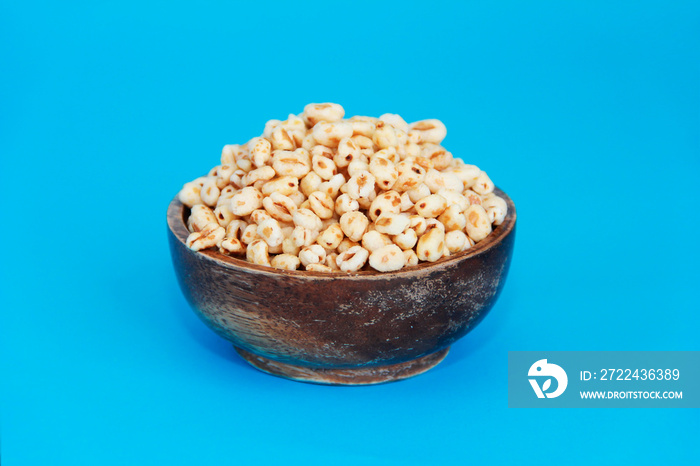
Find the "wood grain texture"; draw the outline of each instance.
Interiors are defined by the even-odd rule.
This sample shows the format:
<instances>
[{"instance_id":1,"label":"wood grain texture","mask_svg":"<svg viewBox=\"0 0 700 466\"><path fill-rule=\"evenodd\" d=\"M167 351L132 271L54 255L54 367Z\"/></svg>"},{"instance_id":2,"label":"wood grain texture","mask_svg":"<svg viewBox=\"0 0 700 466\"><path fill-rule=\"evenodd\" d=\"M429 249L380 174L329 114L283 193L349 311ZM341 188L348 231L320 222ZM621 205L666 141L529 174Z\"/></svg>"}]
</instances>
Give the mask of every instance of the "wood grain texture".
<instances>
[{"instance_id":1,"label":"wood grain texture","mask_svg":"<svg viewBox=\"0 0 700 466\"><path fill-rule=\"evenodd\" d=\"M286 364L248 352L240 348L235 348L241 357L258 369L269 374L298 381L328 385L370 385L396 381L415 376L425 372L441 362L448 353L449 348L415 359L403 363L381 366L347 368L345 369L308 367Z\"/></svg>"},{"instance_id":2,"label":"wood grain texture","mask_svg":"<svg viewBox=\"0 0 700 466\"><path fill-rule=\"evenodd\" d=\"M504 284L513 253L516 217L515 207L508 196L498 189L497 194L507 200L509 212L503 224L495 228L490 236L465 252L431 263L423 263L391 273L364 271L352 274L277 270L223 255L214 250L194 252L184 244L188 234L184 220L188 210L175 197L168 209L168 233L173 264L183 293L199 317L216 332L244 351L286 365L299 368L296 375L290 372L287 376L299 380L303 369L357 370L366 375L366 369L406 363L446 349L478 324L493 306ZM337 381L320 383L352 383L346 374ZM392 375L384 371L385 376L392 380Z\"/></svg>"}]
</instances>

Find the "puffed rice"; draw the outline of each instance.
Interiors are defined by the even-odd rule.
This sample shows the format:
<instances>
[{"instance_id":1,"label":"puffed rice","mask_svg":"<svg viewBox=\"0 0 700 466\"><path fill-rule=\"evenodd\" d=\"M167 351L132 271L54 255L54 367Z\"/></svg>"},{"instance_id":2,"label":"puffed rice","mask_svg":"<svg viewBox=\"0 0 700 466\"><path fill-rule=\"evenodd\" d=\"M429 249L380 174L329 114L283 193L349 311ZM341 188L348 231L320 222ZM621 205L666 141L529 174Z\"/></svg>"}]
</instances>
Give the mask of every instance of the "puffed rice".
<instances>
[{"instance_id":1,"label":"puffed rice","mask_svg":"<svg viewBox=\"0 0 700 466\"><path fill-rule=\"evenodd\" d=\"M369 256L369 251L360 246L354 246L339 254L336 260L341 271L346 272L352 272L359 271L365 264Z\"/></svg>"},{"instance_id":2,"label":"puffed rice","mask_svg":"<svg viewBox=\"0 0 700 466\"><path fill-rule=\"evenodd\" d=\"M487 198L484 199L481 205L486 211L489 217L490 222L495 225L499 225L502 224L507 214L507 204L504 199L491 193Z\"/></svg>"},{"instance_id":3,"label":"puffed rice","mask_svg":"<svg viewBox=\"0 0 700 466\"><path fill-rule=\"evenodd\" d=\"M236 194L231 198L230 205L230 209L233 214L241 217L248 215L262 206L263 195L253 187L244 187Z\"/></svg>"},{"instance_id":4,"label":"puffed rice","mask_svg":"<svg viewBox=\"0 0 700 466\"><path fill-rule=\"evenodd\" d=\"M488 214L481 205L471 205L464 213L467 221L466 228L467 233L476 243L482 240L491 233L492 229Z\"/></svg>"},{"instance_id":5,"label":"puffed rice","mask_svg":"<svg viewBox=\"0 0 700 466\"><path fill-rule=\"evenodd\" d=\"M310 264L316 264L323 263L326 257L326 253L324 248L318 244L314 244L309 246L305 247L300 251L299 256L302 265L307 266Z\"/></svg>"},{"instance_id":6,"label":"puffed rice","mask_svg":"<svg viewBox=\"0 0 700 466\"><path fill-rule=\"evenodd\" d=\"M370 222L362 212L356 211L344 213L340 218L339 224L345 236L352 241L356 242L360 242L367 229Z\"/></svg>"},{"instance_id":7,"label":"puffed rice","mask_svg":"<svg viewBox=\"0 0 700 466\"><path fill-rule=\"evenodd\" d=\"M187 238L186 243L189 248L196 251L216 246L221 241L222 241L225 235L225 229L215 222L214 222L207 225L199 231L191 233Z\"/></svg>"},{"instance_id":8,"label":"puffed rice","mask_svg":"<svg viewBox=\"0 0 700 466\"><path fill-rule=\"evenodd\" d=\"M246 257L249 262L260 265L271 266L269 258L268 245L265 241L261 240L256 240L249 244L246 250Z\"/></svg>"},{"instance_id":9,"label":"puffed rice","mask_svg":"<svg viewBox=\"0 0 700 466\"><path fill-rule=\"evenodd\" d=\"M508 216L508 204L494 192L495 187L486 172L453 156L441 143L447 134L445 124L432 118L409 124L397 114L384 114L378 118L358 116L346 118L344 107L332 103L308 104L300 115L290 114L286 120L268 120L262 134L242 145L228 144L223 147L219 161L207 174L185 184L178 195L179 201L189 209L187 246L196 251L216 247L222 254L247 258L248 262L280 269L348 273L371 269L381 272L395 271L424 261L431 262L467 250L486 238Z\"/></svg>"},{"instance_id":10,"label":"puffed rice","mask_svg":"<svg viewBox=\"0 0 700 466\"><path fill-rule=\"evenodd\" d=\"M375 250L370 254L369 259L370 266L376 270L382 272L386 272L399 270L404 267L406 260L402 250L396 244L391 244Z\"/></svg>"},{"instance_id":11,"label":"puffed rice","mask_svg":"<svg viewBox=\"0 0 700 466\"><path fill-rule=\"evenodd\" d=\"M300 259L294 254L283 253L275 256L271 260L271 266L278 269L289 270L297 270L300 264Z\"/></svg>"},{"instance_id":12,"label":"puffed rice","mask_svg":"<svg viewBox=\"0 0 700 466\"><path fill-rule=\"evenodd\" d=\"M187 223L188 229L191 233L202 231L209 223L218 223L217 215L207 206L199 204L192 207Z\"/></svg>"}]
</instances>

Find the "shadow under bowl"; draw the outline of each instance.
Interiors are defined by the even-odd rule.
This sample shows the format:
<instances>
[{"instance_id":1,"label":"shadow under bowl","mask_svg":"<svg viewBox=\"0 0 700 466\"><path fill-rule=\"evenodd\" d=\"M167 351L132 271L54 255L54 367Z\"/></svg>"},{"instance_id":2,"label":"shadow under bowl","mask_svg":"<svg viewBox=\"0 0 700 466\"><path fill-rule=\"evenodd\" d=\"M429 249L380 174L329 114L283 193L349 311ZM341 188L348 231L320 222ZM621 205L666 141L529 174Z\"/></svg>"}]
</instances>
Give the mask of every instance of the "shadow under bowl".
<instances>
[{"instance_id":1,"label":"shadow under bowl","mask_svg":"<svg viewBox=\"0 0 700 466\"><path fill-rule=\"evenodd\" d=\"M420 374L435 366L446 356L450 345L474 328L493 306L503 287L512 257L515 235L516 212L513 201L497 188L496 193L508 203L508 213L504 221L485 239L466 251L429 263L423 263L391 273L364 271L350 274L278 270L224 255L213 249L196 252L186 246L188 209L176 198L170 203L167 214L168 234L172 259L179 284L187 300L201 319L218 334L231 342L246 361L264 372L294 380L324 384L359 385L389 382Z\"/></svg>"}]
</instances>

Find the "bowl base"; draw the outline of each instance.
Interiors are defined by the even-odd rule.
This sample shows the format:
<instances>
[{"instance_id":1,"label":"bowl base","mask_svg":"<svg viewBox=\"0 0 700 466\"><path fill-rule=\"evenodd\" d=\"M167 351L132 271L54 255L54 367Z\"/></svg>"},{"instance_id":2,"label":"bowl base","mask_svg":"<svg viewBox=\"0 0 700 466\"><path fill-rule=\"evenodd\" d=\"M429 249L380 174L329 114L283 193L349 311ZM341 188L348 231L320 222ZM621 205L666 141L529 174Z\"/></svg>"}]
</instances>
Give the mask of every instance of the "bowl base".
<instances>
[{"instance_id":1,"label":"bowl base","mask_svg":"<svg viewBox=\"0 0 700 466\"><path fill-rule=\"evenodd\" d=\"M256 368L269 374L297 381L319 384L336 385L370 385L397 381L418 375L427 371L441 362L449 352L449 347L435 353L402 363L382 366L335 369L327 368L314 368L283 363L251 353L239 347L234 347L243 359Z\"/></svg>"}]
</instances>

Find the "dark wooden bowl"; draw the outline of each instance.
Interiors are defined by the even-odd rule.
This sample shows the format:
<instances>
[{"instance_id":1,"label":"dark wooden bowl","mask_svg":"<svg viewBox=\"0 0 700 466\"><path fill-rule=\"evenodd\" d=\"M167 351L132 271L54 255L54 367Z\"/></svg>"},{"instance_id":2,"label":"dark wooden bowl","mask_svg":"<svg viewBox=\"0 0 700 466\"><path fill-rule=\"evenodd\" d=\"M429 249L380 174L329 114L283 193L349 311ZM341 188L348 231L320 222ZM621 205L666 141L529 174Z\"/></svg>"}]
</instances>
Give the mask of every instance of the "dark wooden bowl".
<instances>
[{"instance_id":1,"label":"dark wooden bowl","mask_svg":"<svg viewBox=\"0 0 700 466\"><path fill-rule=\"evenodd\" d=\"M508 216L486 239L466 251L431 263L423 263L391 273L364 271L351 274L277 270L223 255L216 250L192 251L184 244L188 235L185 220L190 211L175 198L170 204L167 213L169 243L175 271L184 295L200 318L217 333L231 342L242 357L255 367L271 374L307 382L350 385L379 383L403 379L426 371L440 362L446 355L450 345L474 328L491 309L503 287L512 257L515 234L516 213L513 201L497 188L496 193L508 202Z\"/></svg>"}]
</instances>

